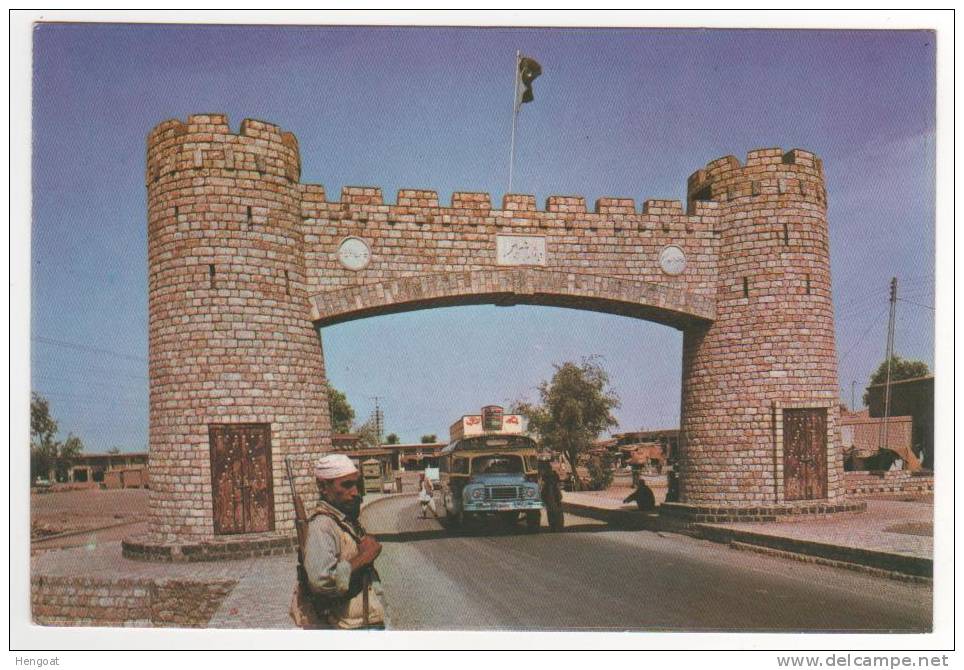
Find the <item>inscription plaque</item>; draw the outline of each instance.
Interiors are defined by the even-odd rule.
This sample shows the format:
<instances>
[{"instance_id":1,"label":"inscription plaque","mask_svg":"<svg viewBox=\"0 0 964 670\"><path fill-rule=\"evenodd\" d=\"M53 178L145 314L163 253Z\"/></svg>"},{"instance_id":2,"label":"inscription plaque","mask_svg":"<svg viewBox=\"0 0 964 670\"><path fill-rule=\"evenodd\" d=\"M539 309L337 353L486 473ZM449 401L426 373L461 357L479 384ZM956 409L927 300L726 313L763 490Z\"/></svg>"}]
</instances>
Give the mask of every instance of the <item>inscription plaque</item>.
<instances>
[{"instance_id":1,"label":"inscription plaque","mask_svg":"<svg viewBox=\"0 0 964 670\"><path fill-rule=\"evenodd\" d=\"M356 237L347 237L341 243L338 250L337 255L339 262L347 269L355 271L363 269L367 266L370 260L370 250L366 242L360 238Z\"/></svg>"},{"instance_id":2,"label":"inscription plaque","mask_svg":"<svg viewBox=\"0 0 964 670\"><path fill-rule=\"evenodd\" d=\"M547 261L545 236L498 235L496 239L497 245L497 264L507 266L546 265Z\"/></svg>"},{"instance_id":3,"label":"inscription plaque","mask_svg":"<svg viewBox=\"0 0 964 670\"><path fill-rule=\"evenodd\" d=\"M659 259L660 267L665 274L673 276L681 274L685 270L686 264L686 259L683 251L678 245L668 245L661 251Z\"/></svg>"}]
</instances>

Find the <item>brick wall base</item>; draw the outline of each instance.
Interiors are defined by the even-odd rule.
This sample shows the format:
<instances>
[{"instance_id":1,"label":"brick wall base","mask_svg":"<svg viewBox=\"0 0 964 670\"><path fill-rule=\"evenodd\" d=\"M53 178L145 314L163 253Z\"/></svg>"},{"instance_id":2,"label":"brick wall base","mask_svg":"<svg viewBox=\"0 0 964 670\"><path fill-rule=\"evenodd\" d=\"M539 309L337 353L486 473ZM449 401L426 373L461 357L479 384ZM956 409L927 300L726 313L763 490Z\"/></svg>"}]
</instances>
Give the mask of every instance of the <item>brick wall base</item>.
<instances>
[{"instance_id":1,"label":"brick wall base","mask_svg":"<svg viewBox=\"0 0 964 670\"><path fill-rule=\"evenodd\" d=\"M36 576L31 579L31 605L33 621L40 625L63 626L205 627L224 599L237 583L234 579L202 582L173 579L114 579Z\"/></svg>"},{"instance_id":2,"label":"brick wall base","mask_svg":"<svg viewBox=\"0 0 964 670\"><path fill-rule=\"evenodd\" d=\"M169 562L184 562L233 560L293 553L297 547L296 537L272 533L260 533L196 543L161 543L152 541L149 537L131 538L122 541L122 556L135 560Z\"/></svg>"},{"instance_id":3,"label":"brick wall base","mask_svg":"<svg viewBox=\"0 0 964 670\"><path fill-rule=\"evenodd\" d=\"M680 503L664 503L659 508L660 515L668 519L700 523L745 522L765 522L782 521L849 512L862 512L866 510L866 503L861 501L848 501L829 503L825 501L802 501L775 505L735 506L711 506Z\"/></svg>"},{"instance_id":4,"label":"brick wall base","mask_svg":"<svg viewBox=\"0 0 964 670\"><path fill-rule=\"evenodd\" d=\"M844 479L847 495L868 495L884 493L903 494L911 494L932 493L934 489L934 474L929 472L891 471L849 471L844 473Z\"/></svg>"}]
</instances>

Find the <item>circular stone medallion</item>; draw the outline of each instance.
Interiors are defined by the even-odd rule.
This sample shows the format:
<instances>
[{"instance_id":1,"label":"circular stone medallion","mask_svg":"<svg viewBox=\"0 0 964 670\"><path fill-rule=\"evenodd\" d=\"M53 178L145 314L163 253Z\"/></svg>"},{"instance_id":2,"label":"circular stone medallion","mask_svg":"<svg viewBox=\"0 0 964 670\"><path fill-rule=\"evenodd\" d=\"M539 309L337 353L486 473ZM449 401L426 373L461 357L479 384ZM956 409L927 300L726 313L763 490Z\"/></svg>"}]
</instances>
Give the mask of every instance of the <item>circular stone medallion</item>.
<instances>
[{"instance_id":1,"label":"circular stone medallion","mask_svg":"<svg viewBox=\"0 0 964 670\"><path fill-rule=\"evenodd\" d=\"M668 245L661 251L659 259L660 266L663 272L668 275L679 275L685 270L686 264L686 259L683 251L678 245Z\"/></svg>"},{"instance_id":2,"label":"circular stone medallion","mask_svg":"<svg viewBox=\"0 0 964 670\"><path fill-rule=\"evenodd\" d=\"M369 264L371 256L370 250L368 244L360 238L356 237L347 237L341 243L338 249L337 256L340 263L347 269L355 271L363 269Z\"/></svg>"}]
</instances>

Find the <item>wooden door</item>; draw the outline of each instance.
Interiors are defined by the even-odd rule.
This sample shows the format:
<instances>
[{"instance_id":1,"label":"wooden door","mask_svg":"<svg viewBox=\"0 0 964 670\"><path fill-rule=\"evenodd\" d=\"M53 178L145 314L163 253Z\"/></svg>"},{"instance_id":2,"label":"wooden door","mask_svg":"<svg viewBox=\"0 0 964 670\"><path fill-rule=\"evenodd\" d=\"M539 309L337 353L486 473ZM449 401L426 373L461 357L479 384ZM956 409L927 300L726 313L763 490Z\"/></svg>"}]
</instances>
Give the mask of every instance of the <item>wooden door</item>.
<instances>
[{"instance_id":1,"label":"wooden door","mask_svg":"<svg viewBox=\"0 0 964 670\"><path fill-rule=\"evenodd\" d=\"M274 529L270 424L218 424L209 426L214 526L214 534L233 534L269 531Z\"/></svg>"},{"instance_id":2,"label":"wooden door","mask_svg":"<svg viewBox=\"0 0 964 670\"><path fill-rule=\"evenodd\" d=\"M827 450L826 409L783 409L784 486L784 497L786 501L799 500L825 499L827 495Z\"/></svg>"}]
</instances>

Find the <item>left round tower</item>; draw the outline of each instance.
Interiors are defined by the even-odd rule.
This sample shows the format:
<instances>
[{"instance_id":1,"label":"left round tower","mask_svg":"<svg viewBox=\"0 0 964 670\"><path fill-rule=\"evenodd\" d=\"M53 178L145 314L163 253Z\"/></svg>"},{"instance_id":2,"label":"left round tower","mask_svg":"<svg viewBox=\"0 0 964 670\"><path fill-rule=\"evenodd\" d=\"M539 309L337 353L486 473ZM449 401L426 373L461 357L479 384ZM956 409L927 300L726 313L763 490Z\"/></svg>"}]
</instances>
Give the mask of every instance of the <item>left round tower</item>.
<instances>
[{"instance_id":1,"label":"left round tower","mask_svg":"<svg viewBox=\"0 0 964 670\"><path fill-rule=\"evenodd\" d=\"M225 115L210 114L162 122L148 136L147 157L149 291L150 467L150 543L185 546L233 538L250 539L293 534L293 506L285 475L285 456L296 456L303 475L305 459L330 449L330 428L322 347L310 318L306 294L299 193L300 161L296 138L273 124L245 119L238 133L231 133Z\"/></svg>"}]
</instances>

